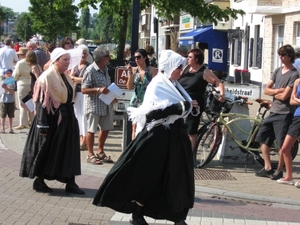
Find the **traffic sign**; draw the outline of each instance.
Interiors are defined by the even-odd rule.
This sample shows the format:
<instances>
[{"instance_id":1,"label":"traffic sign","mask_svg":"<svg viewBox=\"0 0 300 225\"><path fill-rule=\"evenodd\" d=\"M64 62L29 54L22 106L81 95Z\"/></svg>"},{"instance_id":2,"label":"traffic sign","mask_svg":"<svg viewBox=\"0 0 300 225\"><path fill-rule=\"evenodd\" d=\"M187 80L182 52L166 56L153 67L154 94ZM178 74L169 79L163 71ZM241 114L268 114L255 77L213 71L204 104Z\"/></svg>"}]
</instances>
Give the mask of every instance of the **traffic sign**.
<instances>
[{"instance_id":1,"label":"traffic sign","mask_svg":"<svg viewBox=\"0 0 300 225\"><path fill-rule=\"evenodd\" d=\"M119 66L121 67L116 67L115 72L115 81L116 85L120 88L127 88L126 85L128 78L129 74L128 76L128 71L126 67L124 66Z\"/></svg>"}]
</instances>

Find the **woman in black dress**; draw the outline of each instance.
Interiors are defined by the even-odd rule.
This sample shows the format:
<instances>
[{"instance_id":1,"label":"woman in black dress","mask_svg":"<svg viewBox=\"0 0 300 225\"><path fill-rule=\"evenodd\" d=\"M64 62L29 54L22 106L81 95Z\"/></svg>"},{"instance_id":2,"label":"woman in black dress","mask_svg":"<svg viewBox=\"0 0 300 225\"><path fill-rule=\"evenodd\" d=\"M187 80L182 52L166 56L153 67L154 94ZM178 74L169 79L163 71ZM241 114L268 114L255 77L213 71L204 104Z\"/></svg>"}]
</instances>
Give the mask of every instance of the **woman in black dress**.
<instances>
[{"instance_id":1,"label":"woman in black dress","mask_svg":"<svg viewBox=\"0 0 300 225\"><path fill-rule=\"evenodd\" d=\"M208 83L212 84L220 90L219 101L224 102L225 98L224 94L225 92L223 84L213 72L204 66L204 52L200 49L191 49L188 54L187 61L187 65L184 69L181 77L179 80L179 82L186 91L191 97L192 99L197 101L200 107L200 114L196 116L189 115L186 120L186 123L188 127L188 132L191 142L192 146L192 150L194 150L196 146L197 131L199 126L200 120L201 115L204 109L204 94L206 90L206 87Z\"/></svg>"},{"instance_id":2,"label":"woman in black dress","mask_svg":"<svg viewBox=\"0 0 300 225\"><path fill-rule=\"evenodd\" d=\"M77 120L74 114L74 110L72 102L75 93L73 83L70 77L64 73L68 68L70 61L70 56L68 52L61 48L56 48L51 54L52 65L37 79L34 89L33 100L35 104L35 117L32 125L25 145L21 163L20 176L32 178L38 177L33 181L33 189L42 192L50 192L54 191L45 184L44 179L51 180L57 180L66 184L66 192L80 194L85 194L75 182L75 175L81 175L80 158L79 129Z\"/></svg>"},{"instance_id":3,"label":"woman in black dress","mask_svg":"<svg viewBox=\"0 0 300 225\"><path fill-rule=\"evenodd\" d=\"M145 220L143 216L144 215L157 219L164 219L172 221L176 224L186 224L184 221L188 213L189 209L193 207L194 199L194 181L191 146L184 123L184 119L190 112L193 106L198 106L197 102L193 101L177 81L182 70L182 64L185 59L178 54L170 50L166 50L162 52L159 62L159 71L158 75L154 77L148 86L145 95L143 103L139 108L128 108L128 112L131 120L137 124L137 136L129 145L109 173L100 187L94 199L93 204L100 206L106 206L123 213L132 213L132 218L131 223L137 225L143 225L148 224Z\"/></svg>"}]
</instances>

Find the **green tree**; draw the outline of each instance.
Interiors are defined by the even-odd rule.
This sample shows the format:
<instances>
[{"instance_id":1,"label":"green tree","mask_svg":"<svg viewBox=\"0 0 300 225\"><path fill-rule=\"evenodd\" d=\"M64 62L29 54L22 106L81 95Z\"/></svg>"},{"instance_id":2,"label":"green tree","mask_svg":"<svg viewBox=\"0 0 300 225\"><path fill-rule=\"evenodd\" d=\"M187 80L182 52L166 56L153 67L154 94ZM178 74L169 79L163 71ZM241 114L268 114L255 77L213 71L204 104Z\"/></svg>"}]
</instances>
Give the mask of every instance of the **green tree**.
<instances>
[{"instance_id":1,"label":"green tree","mask_svg":"<svg viewBox=\"0 0 300 225\"><path fill-rule=\"evenodd\" d=\"M20 14L18 18L18 24L16 30L16 31L18 34L19 38L23 39L25 42L32 37L35 33L32 28L32 21L29 15L29 13L24 12Z\"/></svg>"},{"instance_id":2,"label":"green tree","mask_svg":"<svg viewBox=\"0 0 300 225\"><path fill-rule=\"evenodd\" d=\"M14 11L10 8L6 7L0 7L0 19L1 21L5 21L5 26L4 25L0 31L1 36L2 34L6 34L7 32L8 31L4 29L4 27L6 27L7 30L7 28L9 20L15 20L17 16L17 13L13 12Z\"/></svg>"},{"instance_id":3,"label":"green tree","mask_svg":"<svg viewBox=\"0 0 300 225\"><path fill-rule=\"evenodd\" d=\"M180 12L183 11L192 15L190 16L197 17L201 22L205 23L208 21L217 24L218 20L222 20L223 19L227 20L231 17L236 19L238 14L244 14L243 10L238 10L229 8L225 9L221 9L217 6L212 4L206 3L206 0L187 0L183 2L182 0L140 0L140 10L145 9L153 4L156 8L157 14L171 20L174 18L174 15L180 15ZM84 7L89 5L96 9L97 8L96 4L98 4L101 10L101 14L111 15L112 14L115 21L116 21L115 28L117 32L115 33L115 37L119 44L118 45L117 56L119 59L123 58L123 52L125 44L128 24L128 18L130 17L131 13L132 4L133 0L81 0L79 7Z\"/></svg>"},{"instance_id":4,"label":"green tree","mask_svg":"<svg viewBox=\"0 0 300 225\"><path fill-rule=\"evenodd\" d=\"M81 15L79 24L80 30L80 37L82 38L89 39L89 34L88 29L90 26L90 16L89 7L83 7L81 11Z\"/></svg>"},{"instance_id":5,"label":"green tree","mask_svg":"<svg viewBox=\"0 0 300 225\"><path fill-rule=\"evenodd\" d=\"M50 41L55 42L58 36L70 36L72 32L78 31L78 27L76 25L78 21L77 17L78 7L73 5L72 6L73 0L30 0L31 6L29 8L30 16L33 22L32 27L36 32L42 35L45 41Z\"/></svg>"}]
</instances>

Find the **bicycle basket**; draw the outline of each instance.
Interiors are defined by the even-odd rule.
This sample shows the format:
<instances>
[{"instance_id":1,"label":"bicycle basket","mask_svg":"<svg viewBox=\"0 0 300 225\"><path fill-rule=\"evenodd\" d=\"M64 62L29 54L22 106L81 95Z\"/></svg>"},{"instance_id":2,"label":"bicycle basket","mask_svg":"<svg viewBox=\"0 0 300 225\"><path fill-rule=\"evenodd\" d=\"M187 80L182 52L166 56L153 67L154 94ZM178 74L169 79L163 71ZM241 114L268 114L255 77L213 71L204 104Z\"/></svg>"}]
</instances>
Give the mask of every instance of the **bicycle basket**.
<instances>
[{"instance_id":1,"label":"bicycle basket","mask_svg":"<svg viewBox=\"0 0 300 225\"><path fill-rule=\"evenodd\" d=\"M212 94L211 94L207 97L206 104L206 113L215 114L217 114L221 112L226 113L230 112L231 108L232 108L232 104L230 104L227 100L223 103L221 102L217 99L218 97Z\"/></svg>"}]
</instances>

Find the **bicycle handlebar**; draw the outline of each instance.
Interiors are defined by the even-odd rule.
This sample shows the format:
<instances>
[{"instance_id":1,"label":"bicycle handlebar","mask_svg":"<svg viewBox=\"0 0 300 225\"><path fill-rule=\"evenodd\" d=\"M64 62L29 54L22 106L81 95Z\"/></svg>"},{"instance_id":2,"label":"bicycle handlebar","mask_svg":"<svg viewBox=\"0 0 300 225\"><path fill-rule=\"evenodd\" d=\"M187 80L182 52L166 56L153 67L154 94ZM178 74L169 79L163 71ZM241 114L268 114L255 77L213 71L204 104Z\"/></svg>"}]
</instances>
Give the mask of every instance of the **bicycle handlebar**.
<instances>
[{"instance_id":1,"label":"bicycle handlebar","mask_svg":"<svg viewBox=\"0 0 300 225\"><path fill-rule=\"evenodd\" d=\"M230 104L238 103L241 104L253 105L253 103L248 101L248 97L242 96L238 96L234 95L229 92L225 92L225 101ZM221 92L215 88L212 84L208 84L207 87L208 91L212 93L213 93L214 97L215 96Z\"/></svg>"}]
</instances>

